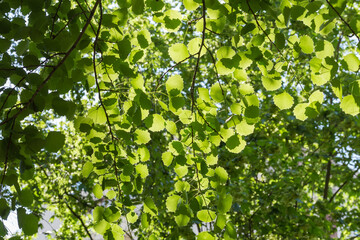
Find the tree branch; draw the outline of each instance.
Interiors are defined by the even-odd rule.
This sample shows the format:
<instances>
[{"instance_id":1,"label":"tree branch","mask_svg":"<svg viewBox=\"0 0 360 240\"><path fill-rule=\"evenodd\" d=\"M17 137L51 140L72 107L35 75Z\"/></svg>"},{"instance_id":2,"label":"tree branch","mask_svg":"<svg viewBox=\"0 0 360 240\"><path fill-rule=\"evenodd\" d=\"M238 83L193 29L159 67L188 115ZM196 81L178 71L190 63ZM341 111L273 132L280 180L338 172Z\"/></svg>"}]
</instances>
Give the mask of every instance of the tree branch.
<instances>
[{"instance_id":1,"label":"tree branch","mask_svg":"<svg viewBox=\"0 0 360 240\"><path fill-rule=\"evenodd\" d=\"M12 137L15 123L15 119L12 123L11 129L10 131L9 138L6 149L5 156L4 167L2 176L0 186L0 194L2 191L3 183L4 181L8 166L9 155L9 151Z\"/></svg>"},{"instance_id":2,"label":"tree branch","mask_svg":"<svg viewBox=\"0 0 360 240\"><path fill-rule=\"evenodd\" d=\"M326 0L327 4L332 8L339 17L343 23L347 26L358 40L360 43L360 38L352 28L345 20L336 9L329 1L330 0Z\"/></svg>"},{"instance_id":3,"label":"tree branch","mask_svg":"<svg viewBox=\"0 0 360 240\"><path fill-rule=\"evenodd\" d=\"M81 223L81 224L84 228L87 234L91 240L93 240L92 235L90 233L88 228L82 219L80 215L79 215L68 205L66 201L64 201L65 204L70 211Z\"/></svg>"},{"instance_id":4,"label":"tree branch","mask_svg":"<svg viewBox=\"0 0 360 240\"><path fill-rule=\"evenodd\" d=\"M259 23L256 15L252 9L250 5L249 0L246 0L247 4L249 8L249 9L254 17L257 25L260 30L265 34L267 38L271 43L277 50L281 55L282 57L282 53L275 43L271 40L269 36L261 26L260 23Z\"/></svg>"},{"instance_id":5,"label":"tree branch","mask_svg":"<svg viewBox=\"0 0 360 240\"><path fill-rule=\"evenodd\" d=\"M0 127L1 126L8 122L12 119L16 119L23 111L29 107L34 100L37 95L50 79L58 68L62 65L76 47L77 45L80 41L91 21L97 8L97 7L101 1L102 0L97 0L91 12L89 17L86 22L83 28L78 37L70 48L65 54L65 55L59 62L52 70L46 78L38 87L35 92L27 103L24 104L26 105L22 108L12 116L11 117L6 119L0 123Z\"/></svg>"},{"instance_id":6,"label":"tree branch","mask_svg":"<svg viewBox=\"0 0 360 240\"><path fill-rule=\"evenodd\" d=\"M351 174L350 175L344 182L337 190L332 196L329 200L330 204L332 202L335 197L344 186L349 182L360 169L360 166Z\"/></svg>"},{"instance_id":7,"label":"tree branch","mask_svg":"<svg viewBox=\"0 0 360 240\"><path fill-rule=\"evenodd\" d=\"M195 89L195 85L196 75L199 67L201 51L204 45L206 28L206 9L205 0L202 0L202 5L203 3L202 10L203 27L202 34L202 38L199 50L197 54L198 54L196 65L194 71L190 92L192 103L191 111L194 112L195 100L195 95L194 93Z\"/></svg>"},{"instance_id":8,"label":"tree branch","mask_svg":"<svg viewBox=\"0 0 360 240\"><path fill-rule=\"evenodd\" d=\"M328 196L328 191L330 179L331 171L331 159L329 159L327 165L327 169L325 183L324 191L323 196L324 200L327 200Z\"/></svg>"}]
</instances>

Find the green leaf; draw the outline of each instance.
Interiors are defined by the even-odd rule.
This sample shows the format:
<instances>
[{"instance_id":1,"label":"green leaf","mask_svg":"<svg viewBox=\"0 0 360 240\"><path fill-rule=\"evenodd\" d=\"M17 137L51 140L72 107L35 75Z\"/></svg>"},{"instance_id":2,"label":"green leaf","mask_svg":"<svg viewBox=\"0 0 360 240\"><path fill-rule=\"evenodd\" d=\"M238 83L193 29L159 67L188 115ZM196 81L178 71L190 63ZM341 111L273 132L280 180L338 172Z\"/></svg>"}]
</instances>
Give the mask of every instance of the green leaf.
<instances>
[{"instance_id":1,"label":"green leaf","mask_svg":"<svg viewBox=\"0 0 360 240\"><path fill-rule=\"evenodd\" d=\"M38 232L38 226L39 218L33 214L26 214L26 212L24 208L18 208L17 211L18 224L21 229L23 230L24 234L28 236L33 235Z\"/></svg>"},{"instance_id":2,"label":"green leaf","mask_svg":"<svg viewBox=\"0 0 360 240\"><path fill-rule=\"evenodd\" d=\"M140 31L137 35L137 39L141 48L147 48L151 43L151 37L150 32L146 29L144 29Z\"/></svg>"},{"instance_id":3,"label":"green leaf","mask_svg":"<svg viewBox=\"0 0 360 240\"><path fill-rule=\"evenodd\" d=\"M188 50L191 55L193 55L197 54L200 50L200 48L202 40L201 38L194 38L190 40L187 46ZM206 52L206 48L204 47L203 46L201 52L200 56L204 55Z\"/></svg>"},{"instance_id":4,"label":"green leaf","mask_svg":"<svg viewBox=\"0 0 360 240\"><path fill-rule=\"evenodd\" d=\"M146 197L144 201L145 205L144 206L144 211L151 214L155 216L156 214L157 216L158 211L156 206L152 198L148 197Z\"/></svg>"},{"instance_id":5,"label":"green leaf","mask_svg":"<svg viewBox=\"0 0 360 240\"><path fill-rule=\"evenodd\" d=\"M126 216L128 221L130 222L128 223L135 223L138 219L138 215L133 211L129 211L131 212L128 212Z\"/></svg>"},{"instance_id":6,"label":"green leaf","mask_svg":"<svg viewBox=\"0 0 360 240\"><path fill-rule=\"evenodd\" d=\"M22 206L29 207L32 205L33 201L33 194L31 190L32 189L26 188L20 192L19 195L19 201Z\"/></svg>"},{"instance_id":7,"label":"green leaf","mask_svg":"<svg viewBox=\"0 0 360 240\"><path fill-rule=\"evenodd\" d=\"M169 55L174 62L179 62L184 60L190 56L187 47L182 43L175 43L177 44L173 44L169 49Z\"/></svg>"},{"instance_id":8,"label":"green leaf","mask_svg":"<svg viewBox=\"0 0 360 240\"><path fill-rule=\"evenodd\" d=\"M262 79L262 83L266 90L270 91L274 91L280 88L282 84L281 80L279 78L279 80L272 78L263 76Z\"/></svg>"},{"instance_id":9,"label":"green leaf","mask_svg":"<svg viewBox=\"0 0 360 240\"><path fill-rule=\"evenodd\" d=\"M64 136L61 132L57 132L51 131L53 132L49 132L48 136L46 137L45 144L45 149L49 151L50 152L56 152L60 150L63 146L65 142L65 134Z\"/></svg>"},{"instance_id":10,"label":"green leaf","mask_svg":"<svg viewBox=\"0 0 360 240\"><path fill-rule=\"evenodd\" d=\"M104 109L101 107L95 107L91 109L90 108L88 115L89 118L92 119L95 124L102 124L106 123L107 119L106 120L106 115Z\"/></svg>"},{"instance_id":11,"label":"green leaf","mask_svg":"<svg viewBox=\"0 0 360 240\"><path fill-rule=\"evenodd\" d=\"M275 44L279 49L283 49L285 46L285 39L284 34L280 33L277 33L275 36Z\"/></svg>"},{"instance_id":12,"label":"green leaf","mask_svg":"<svg viewBox=\"0 0 360 240\"><path fill-rule=\"evenodd\" d=\"M10 207L8 205L7 201L3 198L1 198L0 201L0 217L3 219L7 219L8 216L10 212Z\"/></svg>"},{"instance_id":13,"label":"green leaf","mask_svg":"<svg viewBox=\"0 0 360 240\"><path fill-rule=\"evenodd\" d=\"M300 103L295 106L293 111L296 118L302 121L306 120L307 118L306 113L305 115L306 107L309 105L306 103Z\"/></svg>"},{"instance_id":14,"label":"green leaf","mask_svg":"<svg viewBox=\"0 0 360 240\"><path fill-rule=\"evenodd\" d=\"M356 102L353 96L352 95L348 95L343 98L340 105L341 109L347 114L353 115L354 116L358 114L359 114L360 110L359 106Z\"/></svg>"},{"instance_id":15,"label":"green leaf","mask_svg":"<svg viewBox=\"0 0 360 240\"><path fill-rule=\"evenodd\" d=\"M218 209L220 213L227 213L231 209L233 198L230 194L221 194L219 199L218 202Z\"/></svg>"},{"instance_id":16,"label":"green leaf","mask_svg":"<svg viewBox=\"0 0 360 240\"><path fill-rule=\"evenodd\" d=\"M163 117L161 115L157 114L155 114L148 116L144 121L146 126L149 130L153 132L157 132L162 131L165 127L165 121Z\"/></svg>"},{"instance_id":17,"label":"green leaf","mask_svg":"<svg viewBox=\"0 0 360 240\"><path fill-rule=\"evenodd\" d=\"M175 191L178 192L184 192L182 191L188 192L190 189L190 184L186 182L182 181L177 181L175 184Z\"/></svg>"},{"instance_id":18,"label":"green leaf","mask_svg":"<svg viewBox=\"0 0 360 240\"><path fill-rule=\"evenodd\" d=\"M358 58L355 54L351 53L352 54L349 54L344 57L344 61L345 61L347 65L347 69L350 71L358 71L359 69L360 64L360 60Z\"/></svg>"},{"instance_id":19,"label":"green leaf","mask_svg":"<svg viewBox=\"0 0 360 240\"><path fill-rule=\"evenodd\" d=\"M246 142L238 135L234 135L227 139L226 143L226 147L230 152L235 153L239 153L245 148Z\"/></svg>"},{"instance_id":20,"label":"green leaf","mask_svg":"<svg viewBox=\"0 0 360 240\"><path fill-rule=\"evenodd\" d=\"M214 83L210 89L210 95L215 101L220 103L221 102L224 100L224 97L221 86L219 83L215 83L215 85Z\"/></svg>"},{"instance_id":21,"label":"green leaf","mask_svg":"<svg viewBox=\"0 0 360 240\"><path fill-rule=\"evenodd\" d=\"M196 10L199 6L199 5L196 1L192 0L183 0L183 3L186 9L190 11L192 11Z\"/></svg>"},{"instance_id":22,"label":"green leaf","mask_svg":"<svg viewBox=\"0 0 360 240\"><path fill-rule=\"evenodd\" d=\"M172 156L171 152L165 152L163 153L162 154L162 160L165 166L168 166L166 167L170 166L173 160L173 154Z\"/></svg>"},{"instance_id":23,"label":"green leaf","mask_svg":"<svg viewBox=\"0 0 360 240\"><path fill-rule=\"evenodd\" d=\"M181 26L181 23L182 17L181 13L175 10L171 9L169 10L167 10L164 14L164 18L163 18L165 25L166 30L170 32L175 32L179 30Z\"/></svg>"},{"instance_id":24,"label":"green leaf","mask_svg":"<svg viewBox=\"0 0 360 240\"><path fill-rule=\"evenodd\" d=\"M98 184L96 184L93 188L93 192L96 198L101 199L103 196L103 191L100 185Z\"/></svg>"},{"instance_id":25,"label":"green leaf","mask_svg":"<svg viewBox=\"0 0 360 240\"><path fill-rule=\"evenodd\" d=\"M0 237L4 237L7 233L8 232L5 226L1 220L0 223Z\"/></svg>"},{"instance_id":26,"label":"green leaf","mask_svg":"<svg viewBox=\"0 0 360 240\"><path fill-rule=\"evenodd\" d=\"M175 212L179 203L179 202L181 199L181 197L177 195L171 195L173 196L169 196L166 201L166 205L167 211L171 212Z\"/></svg>"},{"instance_id":27,"label":"green leaf","mask_svg":"<svg viewBox=\"0 0 360 240\"><path fill-rule=\"evenodd\" d=\"M89 176L93 169L93 165L92 162L86 162L83 167L82 170L82 174L84 178L87 178Z\"/></svg>"},{"instance_id":28,"label":"green leaf","mask_svg":"<svg viewBox=\"0 0 360 240\"><path fill-rule=\"evenodd\" d=\"M140 173L141 178L143 178L143 179L147 177L149 174L148 168L147 165L143 164L139 164L135 166L136 170L136 171L139 175Z\"/></svg>"},{"instance_id":29,"label":"green leaf","mask_svg":"<svg viewBox=\"0 0 360 240\"><path fill-rule=\"evenodd\" d=\"M135 142L140 145L142 144L146 144L147 143L151 140L150 133L146 130L136 129L134 133L135 138Z\"/></svg>"},{"instance_id":30,"label":"green leaf","mask_svg":"<svg viewBox=\"0 0 360 240\"><path fill-rule=\"evenodd\" d=\"M255 24L251 23L247 23L241 30L241 35L244 35L248 33L249 32L250 32L256 28Z\"/></svg>"},{"instance_id":31,"label":"green leaf","mask_svg":"<svg viewBox=\"0 0 360 240\"><path fill-rule=\"evenodd\" d=\"M133 14L139 15L143 13L144 11L144 0L131 0L132 4L132 11L135 13Z\"/></svg>"},{"instance_id":32,"label":"green leaf","mask_svg":"<svg viewBox=\"0 0 360 240\"><path fill-rule=\"evenodd\" d=\"M188 167L186 166L182 166L177 164L175 167L175 169L174 169L176 174L181 178L185 176L188 172Z\"/></svg>"},{"instance_id":33,"label":"green leaf","mask_svg":"<svg viewBox=\"0 0 360 240\"><path fill-rule=\"evenodd\" d=\"M221 168L220 166L216 168L215 171L216 176L219 178L220 182L225 183L228 179L228 174L226 170L222 167Z\"/></svg>"},{"instance_id":34,"label":"green leaf","mask_svg":"<svg viewBox=\"0 0 360 240\"><path fill-rule=\"evenodd\" d=\"M300 37L300 41L299 45L301 49L304 53L309 54L313 53L314 49L314 43L311 37L306 35L304 35Z\"/></svg>"},{"instance_id":35,"label":"green leaf","mask_svg":"<svg viewBox=\"0 0 360 240\"><path fill-rule=\"evenodd\" d=\"M180 215L175 216L175 221L179 227L182 227L187 226L188 222L190 221L190 217L187 217L189 216L182 214L178 214Z\"/></svg>"},{"instance_id":36,"label":"green leaf","mask_svg":"<svg viewBox=\"0 0 360 240\"><path fill-rule=\"evenodd\" d=\"M93 218L95 222L98 222L102 220L103 218L104 208L99 206L96 206L93 211Z\"/></svg>"},{"instance_id":37,"label":"green leaf","mask_svg":"<svg viewBox=\"0 0 360 240\"><path fill-rule=\"evenodd\" d=\"M321 91L317 90L316 91L312 93L309 97L309 101L310 103L312 102L316 102L316 101L320 103L320 104L323 103L324 99L324 95Z\"/></svg>"},{"instance_id":38,"label":"green leaf","mask_svg":"<svg viewBox=\"0 0 360 240\"><path fill-rule=\"evenodd\" d=\"M216 213L214 211L210 210L201 210L197 212L197 217L200 221L205 222L210 222L214 221L216 217Z\"/></svg>"},{"instance_id":39,"label":"green leaf","mask_svg":"<svg viewBox=\"0 0 360 240\"><path fill-rule=\"evenodd\" d=\"M275 96L274 97L274 101L275 105L281 109L281 110L286 109L287 109L291 108L294 103L293 97L289 94L286 92L284 92Z\"/></svg>"},{"instance_id":40,"label":"green leaf","mask_svg":"<svg viewBox=\"0 0 360 240\"><path fill-rule=\"evenodd\" d=\"M256 106L252 106L254 105L250 106L249 106L245 108L245 117L250 118L257 118L259 116L260 112L259 108Z\"/></svg>"},{"instance_id":41,"label":"green leaf","mask_svg":"<svg viewBox=\"0 0 360 240\"><path fill-rule=\"evenodd\" d=\"M202 231L204 232L201 232L198 234L196 239L199 240L215 240L215 237L208 232Z\"/></svg>"},{"instance_id":42,"label":"green leaf","mask_svg":"<svg viewBox=\"0 0 360 240\"><path fill-rule=\"evenodd\" d=\"M167 80L165 85L166 87L167 92L172 96L177 96L182 91L184 86L183 84L183 80L181 76L179 75L173 75Z\"/></svg>"},{"instance_id":43,"label":"green leaf","mask_svg":"<svg viewBox=\"0 0 360 240\"><path fill-rule=\"evenodd\" d=\"M111 226L106 220L102 219L102 220L96 223L93 227L96 232L101 235L104 235L105 233Z\"/></svg>"}]
</instances>

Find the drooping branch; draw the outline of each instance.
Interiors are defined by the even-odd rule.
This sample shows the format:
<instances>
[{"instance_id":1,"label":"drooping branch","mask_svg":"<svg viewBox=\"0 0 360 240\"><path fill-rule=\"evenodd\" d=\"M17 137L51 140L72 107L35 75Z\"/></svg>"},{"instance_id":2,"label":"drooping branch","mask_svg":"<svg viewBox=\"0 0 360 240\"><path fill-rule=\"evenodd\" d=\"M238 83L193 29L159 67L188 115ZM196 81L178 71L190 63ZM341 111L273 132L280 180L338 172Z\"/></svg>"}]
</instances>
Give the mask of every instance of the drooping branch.
<instances>
[{"instance_id":1,"label":"drooping branch","mask_svg":"<svg viewBox=\"0 0 360 240\"><path fill-rule=\"evenodd\" d=\"M157 81L157 84L155 88L155 92L156 92L160 85L162 80L165 76L167 74L174 68L182 63L186 61L195 55L190 55L190 56L178 62L166 70L160 77Z\"/></svg>"},{"instance_id":2,"label":"drooping branch","mask_svg":"<svg viewBox=\"0 0 360 240\"><path fill-rule=\"evenodd\" d=\"M360 169L360 168L359 166L356 170L349 175L342 185L340 185L340 186L337 190L332 196L329 200L330 204L336 196L345 185L351 181L351 180L356 174Z\"/></svg>"},{"instance_id":3,"label":"drooping branch","mask_svg":"<svg viewBox=\"0 0 360 240\"><path fill-rule=\"evenodd\" d=\"M91 240L93 240L92 235L90 233L88 228L84 222L80 215L79 215L70 207L66 201L64 201L65 204L72 214L74 216L79 220L81 224L84 228L87 234Z\"/></svg>"},{"instance_id":4,"label":"drooping branch","mask_svg":"<svg viewBox=\"0 0 360 240\"><path fill-rule=\"evenodd\" d=\"M251 7L249 1L250 0L246 0L248 7L252 14L255 20L258 27L265 35L272 45L275 46L275 47L280 54L282 55L282 52L281 51L277 46L270 38L268 34L266 32L262 27L259 22L255 13Z\"/></svg>"},{"instance_id":5,"label":"drooping branch","mask_svg":"<svg viewBox=\"0 0 360 240\"><path fill-rule=\"evenodd\" d=\"M9 153L11 141L14 129L15 121L15 119L12 123L11 130L10 129L9 139L6 148L5 153L5 157L3 173L1 178L0 189L0 193L1 195L4 180L6 175L7 170L9 162Z\"/></svg>"},{"instance_id":6,"label":"drooping branch","mask_svg":"<svg viewBox=\"0 0 360 240\"><path fill-rule=\"evenodd\" d=\"M36 96L47 83L54 74L59 67L63 65L66 60L72 52L77 46L85 32L91 21L98 6L101 1L102 0L96 0L95 4L90 13L90 15L82 29L82 30L77 38L73 44L70 48L65 54L64 56L59 62L52 70L49 74L38 87L28 102L26 102L24 107L22 108L12 116L11 117L6 119L0 123L0 127L1 126L13 119L15 119L32 104Z\"/></svg>"},{"instance_id":7,"label":"drooping branch","mask_svg":"<svg viewBox=\"0 0 360 240\"><path fill-rule=\"evenodd\" d=\"M101 91L96 68L97 67L96 62L97 42L98 42L102 24L103 16L103 10L101 0L100 3L99 8L100 14L97 31L96 32L94 44L93 49L93 60L92 58L93 64L94 76L96 85L98 92L99 100L100 104L104 111L106 118L106 120L111 138L114 145L115 150L117 150L117 144L116 142L118 139L114 134L112 130L110 119L109 115L103 102L102 96L101 95ZM122 191L120 186L119 173L117 166L116 156L114 156L114 170L119 196L123 204L123 201L124 203ZM133 239L131 229L126 214L125 217L127 224L128 229L130 233L127 233L130 238ZM124 211L124 205L122 204L123 208Z\"/></svg>"},{"instance_id":8,"label":"drooping branch","mask_svg":"<svg viewBox=\"0 0 360 240\"><path fill-rule=\"evenodd\" d=\"M204 45L205 40L206 24L206 7L205 0L202 0L202 5L203 3L202 10L203 26L201 43L197 55L198 55L196 65L194 71L190 92L192 104L191 109L192 112L194 112L195 100L195 85L196 77L199 67L200 59L201 55L201 51Z\"/></svg>"},{"instance_id":9,"label":"drooping branch","mask_svg":"<svg viewBox=\"0 0 360 240\"><path fill-rule=\"evenodd\" d=\"M325 183L324 191L323 196L324 200L327 200L328 196L328 192L330 179L331 171L331 159L329 159L327 165L327 169Z\"/></svg>"},{"instance_id":10,"label":"drooping branch","mask_svg":"<svg viewBox=\"0 0 360 240\"><path fill-rule=\"evenodd\" d=\"M326 0L327 3L334 11L339 17L341 20L350 30L358 40L360 43L360 38L349 24L341 15L337 10L329 1L330 0Z\"/></svg>"}]
</instances>

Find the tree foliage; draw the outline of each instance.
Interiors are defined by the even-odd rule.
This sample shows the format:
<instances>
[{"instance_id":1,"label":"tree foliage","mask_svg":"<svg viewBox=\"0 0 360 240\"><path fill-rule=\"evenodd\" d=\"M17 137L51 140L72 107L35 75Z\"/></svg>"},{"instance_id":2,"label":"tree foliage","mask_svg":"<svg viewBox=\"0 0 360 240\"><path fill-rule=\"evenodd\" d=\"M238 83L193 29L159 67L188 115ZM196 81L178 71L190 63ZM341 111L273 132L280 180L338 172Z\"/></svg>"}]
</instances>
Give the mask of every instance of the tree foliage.
<instances>
[{"instance_id":1,"label":"tree foliage","mask_svg":"<svg viewBox=\"0 0 360 240\"><path fill-rule=\"evenodd\" d=\"M0 2L0 181L0 238L9 234L3 222L11 211L16 212L21 235L29 239L36 237L45 210L49 210L63 222L53 237L57 239L93 238L95 232L107 239L204 239L326 239L336 232L342 239L359 234L359 144L360 125L359 34L360 28L359 5L356 1L330 0L309 1L305 0L188 0L178 1L144 0L4 0Z\"/></svg>"}]
</instances>

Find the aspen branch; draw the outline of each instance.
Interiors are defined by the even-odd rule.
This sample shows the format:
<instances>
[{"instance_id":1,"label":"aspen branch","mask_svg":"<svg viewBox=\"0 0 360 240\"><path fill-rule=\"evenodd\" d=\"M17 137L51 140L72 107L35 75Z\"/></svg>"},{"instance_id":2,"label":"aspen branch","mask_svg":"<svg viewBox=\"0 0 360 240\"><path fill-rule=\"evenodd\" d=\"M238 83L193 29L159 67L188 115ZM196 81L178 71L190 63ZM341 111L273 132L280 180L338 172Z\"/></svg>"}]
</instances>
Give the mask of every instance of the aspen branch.
<instances>
[{"instance_id":1,"label":"aspen branch","mask_svg":"<svg viewBox=\"0 0 360 240\"><path fill-rule=\"evenodd\" d=\"M91 21L98 6L101 1L102 0L96 0L95 4L90 13L90 15L82 29L78 37L70 48L65 54L65 55L59 62L52 70L46 78L38 87L35 92L27 103L24 104L26 105L22 108L12 116L11 117L6 119L0 123L0 127L1 126L13 119L16 119L23 111L29 107L34 100L37 95L50 79L58 68L63 64L72 52L76 47L80 41Z\"/></svg>"}]
</instances>

